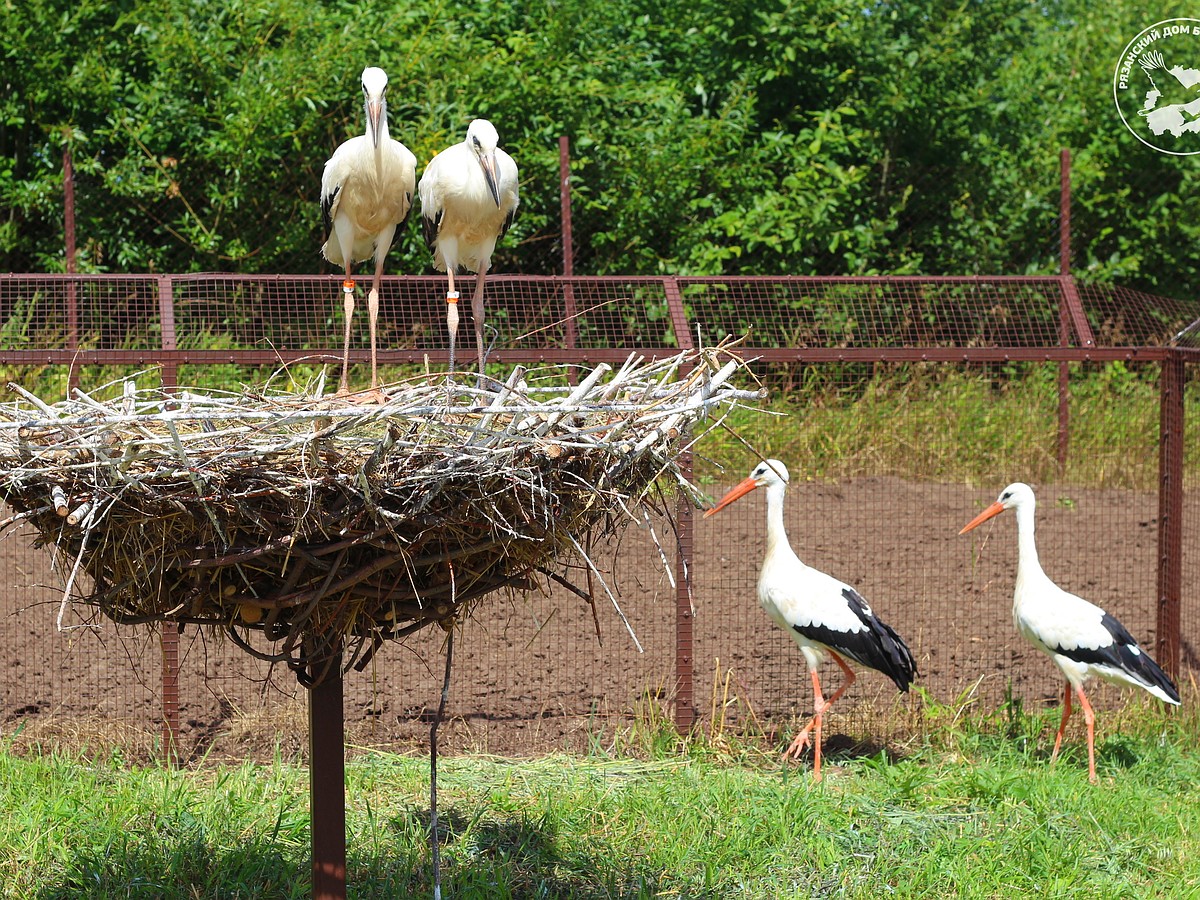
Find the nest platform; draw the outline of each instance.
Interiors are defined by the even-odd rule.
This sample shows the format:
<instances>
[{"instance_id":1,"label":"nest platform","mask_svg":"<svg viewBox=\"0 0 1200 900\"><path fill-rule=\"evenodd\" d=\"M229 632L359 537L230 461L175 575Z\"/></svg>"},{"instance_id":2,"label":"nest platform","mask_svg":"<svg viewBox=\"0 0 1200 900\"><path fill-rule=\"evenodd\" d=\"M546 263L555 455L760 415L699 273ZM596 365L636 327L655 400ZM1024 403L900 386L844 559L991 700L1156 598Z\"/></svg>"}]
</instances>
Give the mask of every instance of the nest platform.
<instances>
[{"instance_id":1,"label":"nest platform","mask_svg":"<svg viewBox=\"0 0 1200 900\"><path fill-rule=\"evenodd\" d=\"M385 640L400 638L435 623L450 629L485 594L554 580L590 600L593 574L602 581L586 550L629 523L669 511L663 499L673 490L700 499L676 464L701 420L714 421L726 406L761 395L730 384L741 363L718 347L655 361L632 357L616 371L603 364L570 385L564 369L514 370L506 381L475 387L473 376L426 375L389 387L369 399L258 391L225 394L136 390L132 380L108 389L115 397L102 401L78 390L66 401L48 405L15 384L16 401L0 405L0 494L17 512L2 524L26 521L38 531L37 542L54 547L66 580L63 603L86 604L118 623L190 623L222 629L247 652L289 665L305 685L319 683L336 663L362 669ZM587 585L579 588L565 574L569 558Z\"/></svg>"}]
</instances>

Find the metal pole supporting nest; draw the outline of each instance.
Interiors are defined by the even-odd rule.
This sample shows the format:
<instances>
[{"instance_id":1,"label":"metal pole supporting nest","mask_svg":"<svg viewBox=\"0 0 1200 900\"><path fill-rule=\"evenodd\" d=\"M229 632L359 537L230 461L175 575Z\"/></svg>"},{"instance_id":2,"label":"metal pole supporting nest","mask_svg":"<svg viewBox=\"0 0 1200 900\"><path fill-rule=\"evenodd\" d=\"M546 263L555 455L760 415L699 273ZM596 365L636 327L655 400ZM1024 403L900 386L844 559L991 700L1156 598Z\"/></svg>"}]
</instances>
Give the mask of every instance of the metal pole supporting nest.
<instances>
[{"instance_id":1,"label":"metal pole supporting nest","mask_svg":"<svg viewBox=\"0 0 1200 900\"><path fill-rule=\"evenodd\" d=\"M343 689L340 659L332 661L328 675L309 690L309 746L312 871L312 897L316 900L346 900L346 839Z\"/></svg>"}]
</instances>

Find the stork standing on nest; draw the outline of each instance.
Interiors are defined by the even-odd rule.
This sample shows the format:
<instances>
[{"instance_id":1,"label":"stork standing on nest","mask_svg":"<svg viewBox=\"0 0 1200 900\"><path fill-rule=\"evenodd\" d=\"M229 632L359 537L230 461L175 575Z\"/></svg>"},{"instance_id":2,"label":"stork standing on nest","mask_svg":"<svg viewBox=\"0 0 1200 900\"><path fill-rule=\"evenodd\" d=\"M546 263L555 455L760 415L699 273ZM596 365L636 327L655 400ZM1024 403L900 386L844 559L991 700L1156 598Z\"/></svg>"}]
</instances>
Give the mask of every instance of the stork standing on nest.
<instances>
[{"instance_id":1,"label":"stork standing on nest","mask_svg":"<svg viewBox=\"0 0 1200 900\"><path fill-rule=\"evenodd\" d=\"M343 142L325 165L321 187L321 207L325 236L322 253L331 263L345 267L343 290L345 317L343 364L339 392L348 393L348 364L351 322L354 306L353 262L374 258L375 266L373 285L368 296L372 390L377 389L377 328L379 293L385 258L397 228L409 214L416 180L416 157L400 142L389 137L386 100L387 76L381 68L369 67L362 72L362 87L365 99L366 133Z\"/></svg>"},{"instance_id":2,"label":"stork standing on nest","mask_svg":"<svg viewBox=\"0 0 1200 900\"><path fill-rule=\"evenodd\" d=\"M863 597L852 587L803 563L791 548L784 528L783 507L789 472L782 462L773 459L760 462L747 478L734 487L703 517L707 518L760 486L767 489L767 548L757 586L759 601L770 618L794 638L807 662L814 689L814 714L783 755L798 757L812 739L814 754L813 780L821 781L821 747L823 715L857 679L846 659L886 675L905 693L918 672L911 652L899 635L875 615ZM828 699L824 698L818 674L818 666L828 655L844 671L845 681Z\"/></svg>"},{"instance_id":3,"label":"stork standing on nest","mask_svg":"<svg viewBox=\"0 0 1200 900\"><path fill-rule=\"evenodd\" d=\"M498 132L488 120L476 119L469 124L465 140L446 149L434 157L426 167L418 187L425 240L433 254L434 267L448 274L447 313L450 370L454 368L456 334L459 318L457 308L459 295L455 288L455 273L476 272L476 284L472 303L480 376L484 370L485 352L483 337L485 279L496 243L509 230L519 203L517 166L509 154L498 147Z\"/></svg>"},{"instance_id":4,"label":"stork standing on nest","mask_svg":"<svg viewBox=\"0 0 1200 900\"><path fill-rule=\"evenodd\" d=\"M960 530L962 535L1009 508L1016 511L1018 545L1018 565L1014 592L1013 615L1017 630L1038 649L1050 657L1065 678L1063 710L1051 757L1053 763L1059 752L1065 727L1072 711L1072 691L1079 699L1086 721L1090 782L1096 783L1093 710L1082 688L1085 681L1094 676L1122 686L1140 687L1167 704L1180 705L1180 695L1170 678L1141 648L1121 623L1101 608L1057 586L1041 569L1034 538L1035 496L1029 485L1013 482L1000 493L999 498Z\"/></svg>"}]
</instances>

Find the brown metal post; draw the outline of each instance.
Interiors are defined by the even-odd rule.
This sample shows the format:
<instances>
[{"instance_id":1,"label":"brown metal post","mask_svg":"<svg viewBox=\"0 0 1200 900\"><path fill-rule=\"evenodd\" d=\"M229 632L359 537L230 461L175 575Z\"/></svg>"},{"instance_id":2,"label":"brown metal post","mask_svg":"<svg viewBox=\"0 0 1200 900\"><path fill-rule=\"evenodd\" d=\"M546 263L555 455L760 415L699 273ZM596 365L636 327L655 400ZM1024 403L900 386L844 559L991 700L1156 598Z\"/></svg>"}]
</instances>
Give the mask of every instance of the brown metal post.
<instances>
[{"instance_id":1,"label":"brown metal post","mask_svg":"<svg viewBox=\"0 0 1200 900\"><path fill-rule=\"evenodd\" d=\"M1182 355L1174 352L1163 362L1160 390L1160 445L1158 597L1156 635L1156 660L1173 677L1178 678L1180 668L1182 569L1183 540L1184 410L1185 367Z\"/></svg>"},{"instance_id":2,"label":"brown metal post","mask_svg":"<svg viewBox=\"0 0 1200 900\"><path fill-rule=\"evenodd\" d=\"M570 174L569 168L570 162L569 137L564 135L559 137L560 161L560 201L563 261L563 275L569 277L574 276L573 263L573 241L571 211Z\"/></svg>"},{"instance_id":3,"label":"brown metal post","mask_svg":"<svg viewBox=\"0 0 1200 900\"><path fill-rule=\"evenodd\" d=\"M1060 197L1059 252L1060 275L1070 276L1070 216L1071 212L1070 179L1070 151L1064 147L1060 152ZM1069 399L1069 363L1059 362L1058 381L1058 408L1057 463L1060 476L1064 473L1068 454L1070 414ZM1065 296L1060 299L1059 346L1068 346L1070 337L1070 318Z\"/></svg>"},{"instance_id":4,"label":"brown metal post","mask_svg":"<svg viewBox=\"0 0 1200 900\"><path fill-rule=\"evenodd\" d=\"M76 219L73 162L69 142L63 149L64 221L65 271L69 276L77 273ZM67 349L73 351L78 348L79 326L78 295L78 283L73 279L69 279L66 286L67 318ZM79 375L76 367L71 365L68 378L68 391L73 391L79 385Z\"/></svg>"},{"instance_id":5,"label":"brown metal post","mask_svg":"<svg viewBox=\"0 0 1200 900\"><path fill-rule=\"evenodd\" d=\"M312 890L313 900L346 900L346 840L343 684L340 658L330 666L328 676L309 691L309 741Z\"/></svg>"},{"instance_id":6,"label":"brown metal post","mask_svg":"<svg viewBox=\"0 0 1200 900\"><path fill-rule=\"evenodd\" d=\"M179 628L171 622L163 622L160 634L160 643L162 655L162 728L163 758L166 765L170 767L178 766L180 760L179 725Z\"/></svg>"},{"instance_id":7,"label":"brown metal post","mask_svg":"<svg viewBox=\"0 0 1200 900\"><path fill-rule=\"evenodd\" d=\"M676 503L677 556L676 563L676 636L675 659L676 688L675 699L675 722L677 730L682 734L689 732L695 723L696 715L694 696L694 623L691 573L694 559L693 533L694 529L694 511L690 502L683 496ZM664 293L678 344L681 350L692 349L693 343L677 279L672 277L663 280ZM681 475L691 483L693 479L693 461L691 451L684 451L677 460Z\"/></svg>"},{"instance_id":8,"label":"brown metal post","mask_svg":"<svg viewBox=\"0 0 1200 900\"><path fill-rule=\"evenodd\" d=\"M1067 275L1071 272L1071 161L1069 149L1063 147L1060 151L1060 210L1059 233L1059 252L1060 274Z\"/></svg>"},{"instance_id":9,"label":"brown metal post","mask_svg":"<svg viewBox=\"0 0 1200 900\"><path fill-rule=\"evenodd\" d=\"M177 350L176 328L174 314L173 289L173 278L165 274L157 279L162 349L169 352ZM177 388L177 365L168 353L168 361L163 363L161 373L163 389L169 391Z\"/></svg>"},{"instance_id":10,"label":"brown metal post","mask_svg":"<svg viewBox=\"0 0 1200 900\"><path fill-rule=\"evenodd\" d=\"M696 717L694 694L694 623L691 589L691 570L694 553L693 531L694 513L691 503L681 497L676 504L677 551L676 570L676 630L675 665L676 674L675 723L679 734L687 734L694 725ZM690 482L693 480L692 453L689 449L679 456L677 462L681 475Z\"/></svg>"},{"instance_id":11,"label":"brown metal post","mask_svg":"<svg viewBox=\"0 0 1200 900\"><path fill-rule=\"evenodd\" d=\"M73 163L71 151L69 145L63 149L64 222L65 260L65 270L67 274L75 274L77 270L77 260L74 182Z\"/></svg>"},{"instance_id":12,"label":"brown metal post","mask_svg":"<svg viewBox=\"0 0 1200 900\"><path fill-rule=\"evenodd\" d=\"M179 698L179 631L165 622L160 635L162 654L162 724L164 759L169 766L179 762L180 731ZM173 310L173 286L170 276L162 276L157 279L161 325L161 345L164 352L177 350ZM164 363L161 374L164 393L174 391L177 387L177 367L174 362Z\"/></svg>"},{"instance_id":13,"label":"brown metal post","mask_svg":"<svg viewBox=\"0 0 1200 900\"><path fill-rule=\"evenodd\" d=\"M560 198L562 249L563 256L562 269L564 277L569 279L574 275L573 260L573 243L571 213L569 137L564 135L559 137L560 161ZM577 310L573 283L566 281L563 286L564 295L565 335L567 350L574 350L578 343ZM572 384L576 383L576 370L572 367L569 371L569 379Z\"/></svg>"}]
</instances>

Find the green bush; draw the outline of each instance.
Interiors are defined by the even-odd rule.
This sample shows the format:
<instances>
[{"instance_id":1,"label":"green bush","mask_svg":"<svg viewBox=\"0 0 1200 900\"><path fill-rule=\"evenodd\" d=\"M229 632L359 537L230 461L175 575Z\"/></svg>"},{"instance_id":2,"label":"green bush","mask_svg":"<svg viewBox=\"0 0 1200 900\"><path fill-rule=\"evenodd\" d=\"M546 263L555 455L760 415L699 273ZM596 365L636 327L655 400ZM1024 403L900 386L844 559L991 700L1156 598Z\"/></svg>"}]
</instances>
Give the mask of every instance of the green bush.
<instances>
[{"instance_id":1,"label":"green bush","mask_svg":"<svg viewBox=\"0 0 1200 900\"><path fill-rule=\"evenodd\" d=\"M1074 149L1075 266L1093 280L1113 280L1169 295L1188 296L1198 275L1194 249L1200 227L1184 206L1200 177L1188 158L1152 152L1126 131L1112 104L1111 73L1125 41L1150 21L1144 4L1124 0L1099 10L1082 2L960 4L679 0L454 4L238 0L213 6L192 0L22 0L0 18L5 89L0 104L0 253L10 271L62 270L62 150L69 146L76 165L80 268L89 271L321 272L317 196L322 166L337 143L363 129L358 74L369 63L388 69L391 129L424 162L462 135L470 117L490 116L521 167L523 200L516 226L499 251L495 270L548 274L560 268L557 137L570 135L578 273L683 274L1040 273L1057 271L1058 151ZM428 255L412 221L397 239L388 271L427 272Z\"/></svg>"}]
</instances>

